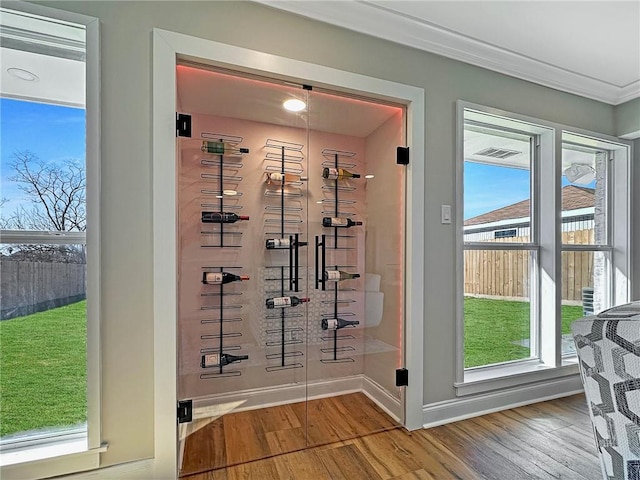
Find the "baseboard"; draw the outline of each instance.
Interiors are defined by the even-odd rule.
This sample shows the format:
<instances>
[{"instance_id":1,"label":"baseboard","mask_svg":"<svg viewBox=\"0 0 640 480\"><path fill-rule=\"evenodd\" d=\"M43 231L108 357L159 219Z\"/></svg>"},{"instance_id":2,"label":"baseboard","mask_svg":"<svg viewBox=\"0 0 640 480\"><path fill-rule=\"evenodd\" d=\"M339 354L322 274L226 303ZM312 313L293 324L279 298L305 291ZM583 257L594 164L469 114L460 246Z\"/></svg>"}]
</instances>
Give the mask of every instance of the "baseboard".
<instances>
[{"instance_id":1,"label":"baseboard","mask_svg":"<svg viewBox=\"0 0 640 480\"><path fill-rule=\"evenodd\" d=\"M513 388L503 391L481 394L471 397L459 398L431 404L423 406L423 428L428 428L517 407L563 397L583 392L583 387L579 376L563 378L542 383Z\"/></svg>"},{"instance_id":2,"label":"baseboard","mask_svg":"<svg viewBox=\"0 0 640 480\"><path fill-rule=\"evenodd\" d=\"M305 383L286 385L272 386L223 394L214 395L193 399L194 416L198 417L198 410L205 411L210 407L228 405L233 407L232 411L237 412L269 407L299 402L361 391L363 390L363 375L355 375L342 378Z\"/></svg>"},{"instance_id":3,"label":"baseboard","mask_svg":"<svg viewBox=\"0 0 640 480\"><path fill-rule=\"evenodd\" d=\"M137 461L116 465L85 472L63 476L58 478L66 480L112 480L116 479L121 480L148 480L154 477L154 459L146 459Z\"/></svg>"},{"instance_id":4,"label":"baseboard","mask_svg":"<svg viewBox=\"0 0 640 480\"><path fill-rule=\"evenodd\" d=\"M362 392L398 423L402 423L403 414L401 400L392 396L378 384L370 379L369 377L363 376L362 381Z\"/></svg>"}]
</instances>

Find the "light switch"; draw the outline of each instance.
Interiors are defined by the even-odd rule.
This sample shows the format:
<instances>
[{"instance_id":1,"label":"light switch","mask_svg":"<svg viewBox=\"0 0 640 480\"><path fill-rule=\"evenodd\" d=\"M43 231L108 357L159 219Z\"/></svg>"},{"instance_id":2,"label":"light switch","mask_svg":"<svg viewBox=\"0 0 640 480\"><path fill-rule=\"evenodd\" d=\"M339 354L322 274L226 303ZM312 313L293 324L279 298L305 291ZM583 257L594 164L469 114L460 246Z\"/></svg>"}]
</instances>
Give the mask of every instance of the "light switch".
<instances>
[{"instance_id":1,"label":"light switch","mask_svg":"<svg viewBox=\"0 0 640 480\"><path fill-rule=\"evenodd\" d=\"M441 223L444 224L451 224L451 206L449 205L441 205Z\"/></svg>"}]
</instances>

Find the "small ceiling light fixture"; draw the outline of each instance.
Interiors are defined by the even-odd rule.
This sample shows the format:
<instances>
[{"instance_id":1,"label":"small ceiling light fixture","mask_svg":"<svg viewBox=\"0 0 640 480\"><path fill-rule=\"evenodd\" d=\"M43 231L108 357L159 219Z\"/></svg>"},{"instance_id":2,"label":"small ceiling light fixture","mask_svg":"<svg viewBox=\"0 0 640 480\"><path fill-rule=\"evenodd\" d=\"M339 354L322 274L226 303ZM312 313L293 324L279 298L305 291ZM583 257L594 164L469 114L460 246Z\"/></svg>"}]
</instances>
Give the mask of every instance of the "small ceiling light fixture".
<instances>
[{"instance_id":1,"label":"small ceiling light fixture","mask_svg":"<svg viewBox=\"0 0 640 480\"><path fill-rule=\"evenodd\" d=\"M301 100L297 99L290 99L283 102L283 107L287 110L293 112L298 112L303 111L306 107L306 103Z\"/></svg>"},{"instance_id":2,"label":"small ceiling light fixture","mask_svg":"<svg viewBox=\"0 0 640 480\"><path fill-rule=\"evenodd\" d=\"M375 178L375 175L373 174L368 174L363 177L366 179L371 179Z\"/></svg>"},{"instance_id":3,"label":"small ceiling light fixture","mask_svg":"<svg viewBox=\"0 0 640 480\"><path fill-rule=\"evenodd\" d=\"M39 81L39 77L35 74L29 71L19 68L11 67L6 69L7 73L16 78L25 81L31 82L35 82Z\"/></svg>"},{"instance_id":4,"label":"small ceiling light fixture","mask_svg":"<svg viewBox=\"0 0 640 480\"><path fill-rule=\"evenodd\" d=\"M223 190L223 195L228 196L235 196L239 193L235 190Z\"/></svg>"},{"instance_id":5,"label":"small ceiling light fixture","mask_svg":"<svg viewBox=\"0 0 640 480\"><path fill-rule=\"evenodd\" d=\"M581 164L573 164L566 169L565 169L563 173L569 182L581 185L587 185L591 183L595 180L595 169L589 165Z\"/></svg>"}]
</instances>

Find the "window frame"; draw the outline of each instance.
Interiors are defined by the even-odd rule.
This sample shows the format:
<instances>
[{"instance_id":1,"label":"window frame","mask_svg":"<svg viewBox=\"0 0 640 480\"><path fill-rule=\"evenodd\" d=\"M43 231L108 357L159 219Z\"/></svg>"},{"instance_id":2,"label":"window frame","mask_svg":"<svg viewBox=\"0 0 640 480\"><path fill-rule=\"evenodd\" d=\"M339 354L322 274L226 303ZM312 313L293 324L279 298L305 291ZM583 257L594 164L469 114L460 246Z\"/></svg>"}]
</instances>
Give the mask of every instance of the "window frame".
<instances>
[{"instance_id":1,"label":"window frame","mask_svg":"<svg viewBox=\"0 0 640 480\"><path fill-rule=\"evenodd\" d=\"M632 143L605 135L468 102L458 99L456 126L456 316L456 375L454 386L458 397L579 374L575 357L562 356L561 333L562 254L564 250L561 235L562 228L561 207L561 178L563 133L583 136L617 146L614 156L619 160L608 168L608 187L611 197L607 207L609 226L609 246L588 245L588 250L610 249L616 252L612 266L612 305L628 301L630 290L630 216ZM538 327L531 337L532 348L538 338L537 354L530 359L470 368L464 368L464 250L486 248L488 243L464 242L464 146L465 114L467 110L500 117L541 127L535 142L535 163L532 168L533 187L531 193L531 226L534 231L529 244L495 242L502 249L523 249L532 251L532 273L531 284L536 286L536 306L531 318L538 318ZM540 218L554 218L553 222L537 223ZM612 188L615 180L615 185L623 188ZM534 296L531 292L532 308Z\"/></svg>"},{"instance_id":2,"label":"window frame","mask_svg":"<svg viewBox=\"0 0 640 480\"><path fill-rule=\"evenodd\" d=\"M100 65L99 22L97 18L24 2L10 0L3 3L3 8L77 24L84 25L86 34L85 84L86 146L85 168L86 182L86 204L87 232L56 232L5 230L0 231L3 243L39 244L86 244L87 292L87 419L86 436L77 428L61 432L28 442L24 448L11 450L3 453L0 463L0 473L9 476L40 478L65 474L98 468L100 464L100 453L106 451L108 445L102 442L101 417L101 357L100 314L101 310L100 285L100 184Z\"/></svg>"}]
</instances>

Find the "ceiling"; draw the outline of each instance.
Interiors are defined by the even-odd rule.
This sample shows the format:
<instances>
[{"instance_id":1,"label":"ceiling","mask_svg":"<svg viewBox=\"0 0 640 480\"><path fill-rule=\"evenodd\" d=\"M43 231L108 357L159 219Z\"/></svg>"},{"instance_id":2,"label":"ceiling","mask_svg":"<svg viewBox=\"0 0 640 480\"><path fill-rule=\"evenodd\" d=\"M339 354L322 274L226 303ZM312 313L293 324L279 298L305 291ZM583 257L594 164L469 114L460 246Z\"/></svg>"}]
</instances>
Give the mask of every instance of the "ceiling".
<instances>
[{"instance_id":1,"label":"ceiling","mask_svg":"<svg viewBox=\"0 0 640 480\"><path fill-rule=\"evenodd\" d=\"M255 0L262 4L448 57L561 90L615 105L640 97L640 1L530 1L526 0L480 1L390 1L299 1Z\"/></svg>"},{"instance_id":2,"label":"ceiling","mask_svg":"<svg viewBox=\"0 0 640 480\"><path fill-rule=\"evenodd\" d=\"M177 101L179 110L193 114L208 114L300 128L307 128L307 118L309 128L313 130L359 137L366 137L392 116L401 112L399 107L321 92L304 90L300 87L226 74L210 70L203 66L199 68L181 65L177 68ZM283 101L292 98L303 100L307 105L307 110L297 113L288 112L283 107Z\"/></svg>"}]
</instances>

